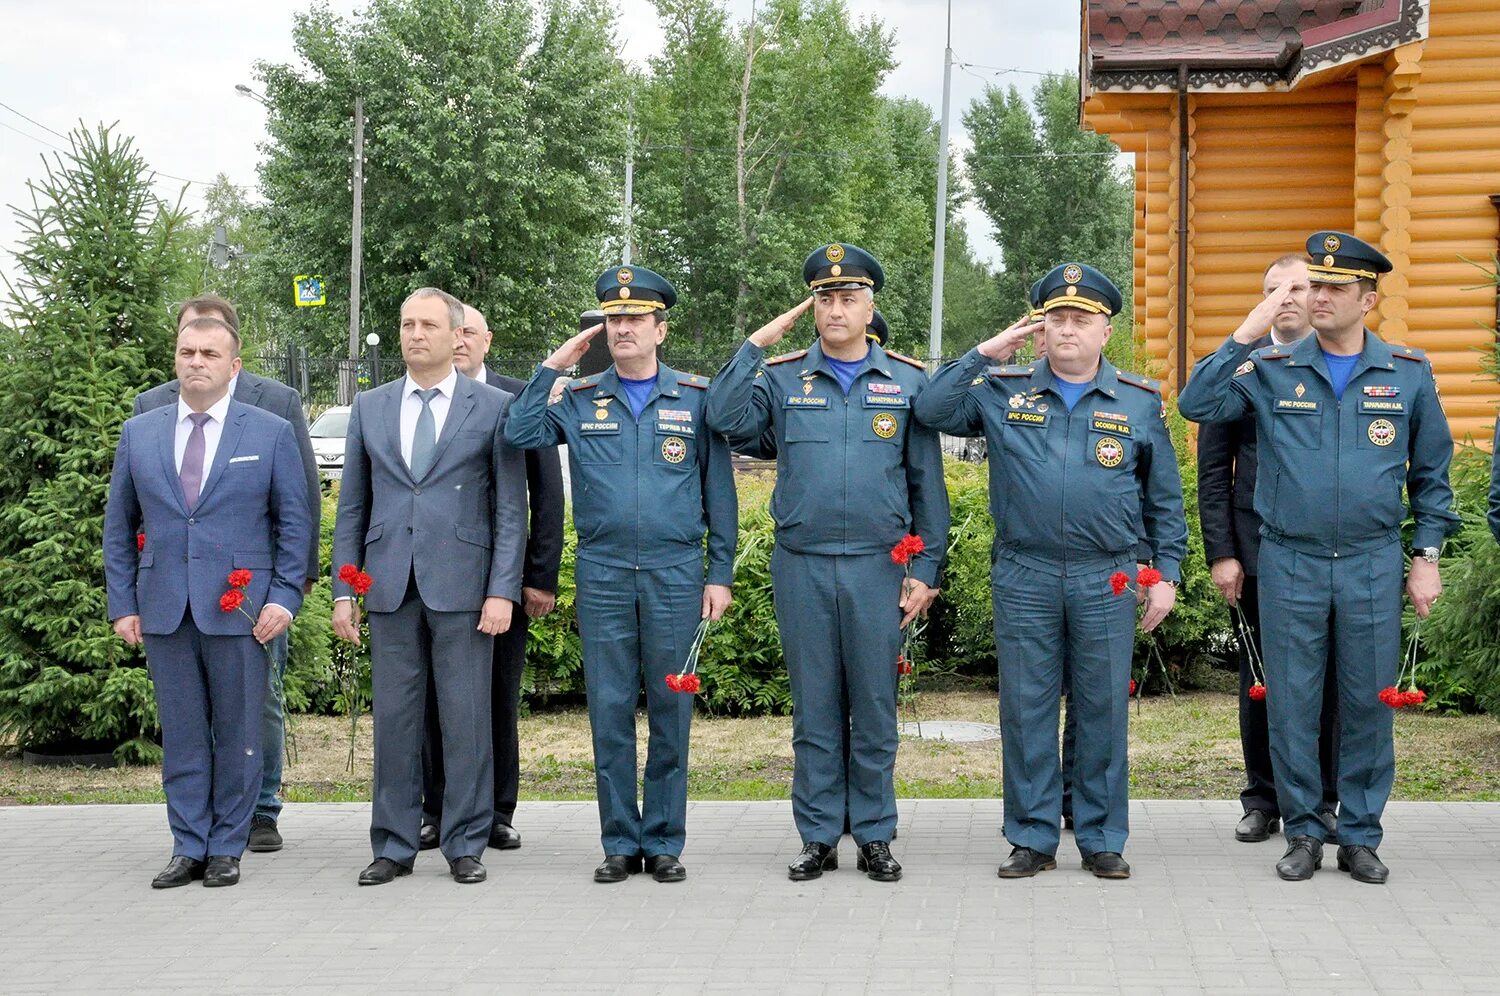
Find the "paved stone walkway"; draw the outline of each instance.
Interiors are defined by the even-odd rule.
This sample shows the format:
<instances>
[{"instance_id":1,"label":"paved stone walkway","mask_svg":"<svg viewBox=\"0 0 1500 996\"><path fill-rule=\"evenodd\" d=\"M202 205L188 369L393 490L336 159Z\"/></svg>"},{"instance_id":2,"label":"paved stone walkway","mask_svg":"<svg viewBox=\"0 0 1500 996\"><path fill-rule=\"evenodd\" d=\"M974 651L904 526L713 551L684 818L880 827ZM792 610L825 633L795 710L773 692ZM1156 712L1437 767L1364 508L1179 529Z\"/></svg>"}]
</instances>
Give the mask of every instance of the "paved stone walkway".
<instances>
[{"instance_id":1,"label":"paved stone walkway","mask_svg":"<svg viewBox=\"0 0 1500 996\"><path fill-rule=\"evenodd\" d=\"M1002 851L999 802L903 801L897 853L907 870L899 885L877 885L855 872L853 843L841 847L842 868L816 883L789 883L783 868L798 847L786 803L693 803L689 816L688 883L662 886L640 876L623 885L597 886L589 878L598 856L596 813L592 805L523 803L517 818L526 846L517 852L488 852L489 883L466 888L452 882L435 851L420 856L415 875L380 888L357 888L354 877L367 860L368 805L292 805L282 817L288 847L275 855L247 855L240 887L154 891L147 886L171 849L162 806L0 808L0 992L504 991L837 993L842 992L1500 992L1500 804L1392 804L1382 853L1394 872L1387 888L1359 885L1327 864L1310 884L1281 884L1272 869L1281 841L1246 846L1232 840L1237 803L1148 801L1132 805L1131 881L1103 883L1082 872L1067 834L1057 870L1028 881L1002 882L993 873Z\"/></svg>"}]
</instances>

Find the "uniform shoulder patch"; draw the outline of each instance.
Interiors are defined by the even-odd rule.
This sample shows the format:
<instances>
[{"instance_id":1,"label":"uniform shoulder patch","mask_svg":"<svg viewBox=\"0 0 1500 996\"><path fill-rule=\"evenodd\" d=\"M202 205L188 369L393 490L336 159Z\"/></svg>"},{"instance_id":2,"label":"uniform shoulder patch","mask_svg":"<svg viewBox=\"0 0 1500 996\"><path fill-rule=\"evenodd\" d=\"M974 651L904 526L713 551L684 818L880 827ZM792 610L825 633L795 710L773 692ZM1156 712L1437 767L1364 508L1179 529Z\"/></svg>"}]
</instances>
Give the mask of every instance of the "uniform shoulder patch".
<instances>
[{"instance_id":1,"label":"uniform shoulder patch","mask_svg":"<svg viewBox=\"0 0 1500 996\"><path fill-rule=\"evenodd\" d=\"M602 374L596 374L570 382L569 389L573 391L578 391L597 386L602 378Z\"/></svg>"},{"instance_id":2,"label":"uniform shoulder patch","mask_svg":"<svg viewBox=\"0 0 1500 996\"><path fill-rule=\"evenodd\" d=\"M1291 349L1278 346L1267 346L1255 351L1252 355L1254 359L1271 360L1278 360L1289 359L1291 355Z\"/></svg>"},{"instance_id":3,"label":"uniform shoulder patch","mask_svg":"<svg viewBox=\"0 0 1500 996\"><path fill-rule=\"evenodd\" d=\"M891 358L905 363L924 371L926 370L925 364L918 360L900 353L889 350L885 350L885 354Z\"/></svg>"},{"instance_id":4,"label":"uniform shoulder patch","mask_svg":"<svg viewBox=\"0 0 1500 996\"><path fill-rule=\"evenodd\" d=\"M1391 345L1391 349L1392 353L1395 357L1416 362L1421 362L1427 360L1425 352L1418 348Z\"/></svg>"},{"instance_id":5,"label":"uniform shoulder patch","mask_svg":"<svg viewBox=\"0 0 1500 996\"><path fill-rule=\"evenodd\" d=\"M766 365L776 365L801 359L807 355L808 350L804 349L792 353L782 354L764 361Z\"/></svg>"},{"instance_id":6,"label":"uniform shoulder patch","mask_svg":"<svg viewBox=\"0 0 1500 996\"><path fill-rule=\"evenodd\" d=\"M678 381L679 385L684 385L706 390L709 385L709 379L700 375L679 373Z\"/></svg>"},{"instance_id":7,"label":"uniform shoulder patch","mask_svg":"<svg viewBox=\"0 0 1500 996\"><path fill-rule=\"evenodd\" d=\"M1156 394L1161 394L1160 382L1128 371L1117 371L1118 379L1122 382Z\"/></svg>"},{"instance_id":8,"label":"uniform shoulder patch","mask_svg":"<svg viewBox=\"0 0 1500 996\"><path fill-rule=\"evenodd\" d=\"M1247 360L1234 370L1234 376L1241 376L1250 373L1256 368L1253 360Z\"/></svg>"},{"instance_id":9,"label":"uniform shoulder patch","mask_svg":"<svg viewBox=\"0 0 1500 996\"><path fill-rule=\"evenodd\" d=\"M987 376L996 377L1013 377L1030 376L1034 373L1035 367L1028 365L1011 365L1009 366L996 366L986 368L985 372Z\"/></svg>"}]
</instances>

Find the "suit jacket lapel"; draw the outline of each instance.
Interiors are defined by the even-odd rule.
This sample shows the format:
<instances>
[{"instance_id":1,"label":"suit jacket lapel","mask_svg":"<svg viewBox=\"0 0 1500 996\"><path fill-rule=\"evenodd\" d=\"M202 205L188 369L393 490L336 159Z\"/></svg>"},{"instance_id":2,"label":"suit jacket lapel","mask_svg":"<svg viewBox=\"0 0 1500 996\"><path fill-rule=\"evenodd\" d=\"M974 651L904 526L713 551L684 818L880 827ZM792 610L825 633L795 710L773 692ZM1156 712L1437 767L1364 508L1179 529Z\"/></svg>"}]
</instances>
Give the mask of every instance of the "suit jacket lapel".
<instances>
[{"instance_id":1,"label":"suit jacket lapel","mask_svg":"<svg viewBox=\"0 0 1500 996\"><path fill-rule=\"evenodd\" d=\"M250 406L257 406L264 388L263 381L247 371L242 370L237 379L235 392L233 396L234 400Z\"/></svg>"},{"instance_id":2,"label":"suit jacket lapel","mask_svg":"<svg viewBox=\"0 0 1500 996\"><path fill-rule=\"evenodd\" d=\"M475 405L474 396L474 381L460 376L456 382L454 396L451 400L443 428L435 444L431 463L426 473L431 473L441 459L447 447Z\"/></svg>"},{"instance_id":3,"label":"suit jacket lapel","mask_svg":"<svg viewBox=\"0 0 1500 996\"><path fill-rule=\"evenodd\" d=\"M200 493L196 508L201 508L213 492L222 477L230 459L235 453L239 441L244 431L243 421L247 414L246 407L231 400L212 465Z\"/></svg>"},{"instance_id":4,"label":"suit jacket lapel","mask_svg":"<svg viewBox=\"0 0 1500 996\"><path fill-rule=\"evenodd\" d=\"M383 409L377 405L377 417L384 426L388 435L388 443L394 464L409 482L415 483L407 463L402 454L400 421L406 381L405 377L393 383L393 389L388 391L383 399Z\"/></svg>"},{"instance_id":5,"label":"suit jacket lapel","mask_svg":"<svg viewBox=\"0 0 1500 996\"><path fill-rule=\"evenodd\" d=\"M175 436L177 421L177 400L175 396L171 404L157 409L163 416L157 420L158 448L168 489L182 512L187 515L186 501L175 459Z\"/></svg>"}]
</instances>

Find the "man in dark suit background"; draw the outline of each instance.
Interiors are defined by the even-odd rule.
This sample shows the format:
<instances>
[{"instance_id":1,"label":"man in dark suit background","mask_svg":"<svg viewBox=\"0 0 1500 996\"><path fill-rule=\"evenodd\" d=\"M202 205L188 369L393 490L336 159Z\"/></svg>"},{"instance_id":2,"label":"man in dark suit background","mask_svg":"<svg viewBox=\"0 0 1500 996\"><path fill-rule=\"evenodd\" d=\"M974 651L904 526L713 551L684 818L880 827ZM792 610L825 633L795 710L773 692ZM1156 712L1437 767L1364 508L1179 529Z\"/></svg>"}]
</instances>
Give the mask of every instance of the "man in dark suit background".
<instances>
[{"instance_id":1,"label":"man in dark suit background","mask_svg":"<svg viewBox=\"0 0 1500 996\"><path fill-rule=\"evenodd\" d=\"M563 540L564 494L559 456L556 446L524 451L530 516L522 581L522 612L513 616L511 627L495 639L491 693L491 715L494 758L494 818L488 846L502 850L520 848L522 839L513 826L519 786L518 710L530 618L544 617L554 610ZM435 848L438 844L444 782L442 749L435 689L429 683L426 730L423 745L423 819L421 849ZM517 396L525 385L522 380L497 374L484 364L493 338L484 315L467 304L454 351L455 367L465 376Z\"/></svg>"},{"instance_id":2,"label":"man in dark suit background","mask_svg":"<svg viewBox=\"0 0 1500 996\"><path fill-rule=\"evenodd\" d=\"M456 882L473 885L487 878L481 858L493 826L493 772L490 718L493 637L508 630L521 595L526 528L525 467L520 451L509 446L503 436L511 395L459 375L453 364L454 343L463 320L462 304L442 290L421 287L402 304L400 334L407 376L357 395L350 416L334 543L334 631L340 638L359 643L359 609L349 585L338 579L339 566L357 565L374 579L366 598L371 636L375 760L371 833L374 861L358 876L360 885L381 885L410 873L419 847L421 818L421 748L429 674L435 686L446 775L439 844Z\"/></svg>"},{"instance_id":3,"label":"man in dark suit background","mask_svg":"<svg viewBox=\"0 0 1500 996\"><path fill-rule=\"evenodd\" d=\"M307 543L312 527L296 444L287 421L231 398L229 384L240 369L236 331L216 317L188 321L178 333L175 363L180 385L178 402L130 418L122 429L110 482L103 546L109 613L115 632L132 646L144 643L163 735L162 779L174 841L173 858L151 884L171 889L201 878L206 886L235 886L262 775L260 718L268 688L268 662L261 645L284 633L301 605ZM233 584L243 592L243 610L221 601L238 571L247 575Z\"/></svg>"},{"instance_id":4,"label":"man in dark suit background","mask_svg":"<svg viewBox=\"0 0 1500 996\"><path fill-rule=\"evenodd\" d=\"M309 593L319 573L319 550L321 511L321 494L318 471L300 393L269 378L259 376L240 367L230 379L229 394L236 401L274 414L290 424L302 463L312 527L308 540L303 595ZM283 704L273 692L265 697L261 740L262 775L250 831L248 850L255 852L279 851L284 844L277 825L283 801L280 797L284 757L284 729ZM216 295L204 294L182 302L177 311L177 329L202 316L221 319L239 337L239 320L234 304ZM176 379L138 394L134 402L133 415L178 403L180 384ZM289 649L288 631L275 636L266 646L277 669L276 680L284 675Z\"/></svg>"},{"instance_id":5,"label":"man in dark suit background","mask_svg":"<svg viewBox=\"0 0 1500 996\"><path fill-rule=\"evenodd\" d=\"M1239 605L1258 651L1261 641L1257 576L1261 518L1253 511L1257 469L1256 427L1252 416L1234 422L1201 424L1198 437L1199 510L1205 550L1213 581L1231 607ZM1280 815L1269 745L1266 702L1252 700L1248 694L1253 682L1248 649L1240 638L1238 652L1240 680L1239 718L1247 785L1240 795L1244 814L1234 833L1241 842L1262 842L1280 829ZM1242 326L1267 331L1254 346L1296 343L1312 332L1308 311L1308 256L1290 253L1273 261L1263 275L1263 300L1247 317ZM1336 833L1338 733L1335 665L1330 656L1324 692L1319 744L1324 802L1319 814L1331 835ZM1273 294L1285 284L1291 285L1289 295Z\"/></svg>"}]
</instances>

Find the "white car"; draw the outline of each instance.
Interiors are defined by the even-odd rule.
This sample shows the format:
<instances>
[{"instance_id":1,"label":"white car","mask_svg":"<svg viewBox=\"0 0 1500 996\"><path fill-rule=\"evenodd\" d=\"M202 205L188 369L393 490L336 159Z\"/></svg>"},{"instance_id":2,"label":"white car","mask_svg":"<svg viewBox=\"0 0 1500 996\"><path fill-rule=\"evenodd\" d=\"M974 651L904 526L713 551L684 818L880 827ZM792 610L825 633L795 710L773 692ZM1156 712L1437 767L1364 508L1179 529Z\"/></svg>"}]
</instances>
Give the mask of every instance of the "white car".
<instances>
[{"instance_id":1,"label":"white car","mask_svg":"<svg viewBox=\"0 0 1500 996\"><path fill-rule=\"evenodd\" d=\"M334 406L323 411L309 428L312 446L320 473L329 480L339 480L342 475L345 450L345 441L351 410L350 406Z\"/></svg>"}]
</instances>

